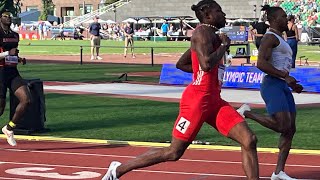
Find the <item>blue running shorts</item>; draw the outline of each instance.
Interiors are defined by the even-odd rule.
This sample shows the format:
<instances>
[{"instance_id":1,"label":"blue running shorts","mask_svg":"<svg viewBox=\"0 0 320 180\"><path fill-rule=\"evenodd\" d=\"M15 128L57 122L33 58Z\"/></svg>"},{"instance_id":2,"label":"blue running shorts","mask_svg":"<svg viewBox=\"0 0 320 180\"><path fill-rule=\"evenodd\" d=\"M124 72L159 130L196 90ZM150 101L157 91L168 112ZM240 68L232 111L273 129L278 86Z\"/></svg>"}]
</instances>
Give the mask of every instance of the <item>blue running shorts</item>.
<instances>
[{"instance_id":1,"label":"blue running shorts","mask_svg":"<svg viewBox=\"0 0 320 180\"><path fill-rule=\"evenodd\" d=\"M275 77L268 75L267 74L264 78L260 88L260 92L263 99L266 105L267 113L268 111L269 115L273 115L278 112L296 112L296 107L294 99L291 90L285 81Z\"/></svg>"}]
</instances>

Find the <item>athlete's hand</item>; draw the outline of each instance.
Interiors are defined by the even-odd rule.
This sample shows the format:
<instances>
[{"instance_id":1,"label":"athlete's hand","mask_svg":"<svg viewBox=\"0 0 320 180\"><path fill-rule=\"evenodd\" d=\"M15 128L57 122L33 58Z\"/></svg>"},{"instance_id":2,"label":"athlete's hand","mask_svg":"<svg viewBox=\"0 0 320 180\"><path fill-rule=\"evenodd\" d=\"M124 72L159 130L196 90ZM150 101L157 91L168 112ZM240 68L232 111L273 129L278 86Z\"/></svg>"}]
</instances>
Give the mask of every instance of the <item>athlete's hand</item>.
<instances>
[{"instance_id":1,"label":"athlete's hand","mask_svg":"<svg viewBox=\"0 0 320 180\"><path fill-rule=\"evenodd\" d=\"M290 86L293 90L294 91L298 93L301 93L303 89L303 86L299 84L295 83L297 84L294 84Z\"/></svg>"},{"instance_id":2,"label":"athlete's hand","mask_svg":"<svg viewBox=\"0 0 320 180\"><path fill-rule=\"evenodd\" d=\"M296 84L297 82L297 81L294 77L287 75L284 79L285 81L290 87Z\"/></svg>"},{"instance_id":3,"label":"athlete's hand","mask_svg":"<svg viewBox=\"0 0 320 180\"><path fill-rule=\"evenodd\" d=\"M19 54L19 50L17 48L13 48L9 50L9 55L12 56L17 56Z\"/></svg>"},{"instance_id":4,"label":"athlete's hand","mask_svg":"<svg viewBox=\"0 0 320 180\"><path fill-rule=\"evenodd\" d=\"M228 48L229 48L231 43L231 39L224 33L220 33L219 36L219 37L222 42L222 44L225 44L228 50Z\"/></svg>"}]
</instances>

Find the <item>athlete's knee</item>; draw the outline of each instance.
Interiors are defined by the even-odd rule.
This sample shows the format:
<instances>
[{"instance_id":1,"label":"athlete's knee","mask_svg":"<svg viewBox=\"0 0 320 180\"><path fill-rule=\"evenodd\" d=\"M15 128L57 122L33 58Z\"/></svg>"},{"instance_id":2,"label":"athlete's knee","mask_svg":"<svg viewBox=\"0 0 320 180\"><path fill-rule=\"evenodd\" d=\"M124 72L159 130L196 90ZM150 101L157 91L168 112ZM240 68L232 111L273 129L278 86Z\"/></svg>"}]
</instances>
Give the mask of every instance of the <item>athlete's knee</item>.
<instances>
[{"instance_id":1,"label":"athlete's knee","mask_svg":"<svg viewBox=\"0 0 320 180\"><path fill-rule=\"evenodd\" d=\"M246 150L255 149L256 149L257 145L257 142L258 140L255 134L250 134L252 135L247 136L244 141L242 145L244 149L245 148Z\"/></svg>"},{"instance_id":2,"label":"athlete's knee","mask_svg":"<svg viewBox=\"0 0 320 180\"><path fill-rule=\"evenodd\" d=\"M31 98L28 96L25 97L20 100L20 103L21 105L26 107L30 105L31 103Z\"/></svg>"},{"instance_id":3,"label":"athlete's knee","mask_svg":"<svg viewBox=\"0 0 320 180\"><path fill-rule=\"evenodd\" d=\"M184 153L184 150L180 149L179 149L168 147L167 151L166 152L166 156L168 161L177 161L181 158Z\"/></svg>"}]
</instances>

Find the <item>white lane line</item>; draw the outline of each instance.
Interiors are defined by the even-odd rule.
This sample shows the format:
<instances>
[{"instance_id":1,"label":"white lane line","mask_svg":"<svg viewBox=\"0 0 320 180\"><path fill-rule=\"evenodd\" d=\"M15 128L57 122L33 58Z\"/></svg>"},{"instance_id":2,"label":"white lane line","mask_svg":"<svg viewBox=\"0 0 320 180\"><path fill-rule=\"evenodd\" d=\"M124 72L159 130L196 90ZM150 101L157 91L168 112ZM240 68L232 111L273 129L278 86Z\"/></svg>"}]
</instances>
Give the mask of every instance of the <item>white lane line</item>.
<instances>
[{"instance_id":1,"label":"white lane line","mask_svg":"<svg viewBox=\"0 0 320 180\"><path fill-rule=\"evenodd\" d=\"M127 156L121 155L105 154L101 154L81 153L69 152L49 151L36 151L32 150L14 149L6 149L0 148L0 150L10 151L21 152L40 153L54 154L71 155L90 156L104 157L123 158L130 158L132 159L137 157L135 156ZM242 162L236 161L225 161L211 160L207 160L187 159L181 159L178 161L191 162L211 163L231 164L242 164ZM291 164L286 164L286 166L293 167L315 168L320 168L320 165L311 165ZM270 166L274 166L277 164L271 163L259 163L259 165Z\"/></svg>"},{"instance_id":2,"label":"white lane line","mask_svg":"<svg viewBox=\"0 0 320 180\"><path fill-rule=\"evenodd\" d=\"M170 171L166 171L148 170L133 170L136 172L155 173L171 174L188 175L206 176L223 177L229 177L240 178L244 178L247 176L237 175L224 174L206 173L196 173L186 172L174 171L176 172ZM89 169L98 170L96 169L105 170L105 171L109 168L93 167L88 167L76 166L56 165L47 164L31 163L12 162L3 162L7 164L23 165L42 166L57 167L70 168ZM262 179L270 179L270 177L259 177Z\"/></svg>"}]
</instances>

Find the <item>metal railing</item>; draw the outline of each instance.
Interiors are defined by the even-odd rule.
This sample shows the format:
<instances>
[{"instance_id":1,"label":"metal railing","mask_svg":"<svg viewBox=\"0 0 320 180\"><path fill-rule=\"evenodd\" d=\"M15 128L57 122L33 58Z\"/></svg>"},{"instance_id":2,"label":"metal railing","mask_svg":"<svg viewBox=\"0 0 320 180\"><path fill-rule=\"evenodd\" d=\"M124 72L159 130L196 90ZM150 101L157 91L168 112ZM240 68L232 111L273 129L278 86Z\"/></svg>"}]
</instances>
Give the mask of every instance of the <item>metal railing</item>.
<instances>
[{"instance_id":1,"label":"metal railing","mask_svg":"<svg viewBox=\"0 0 320 180\"><path fill-rule=\"evenodd\" d=\"M64 22L64 27L74 27L74 25L78 25L91 19L95 16L100 16L103 14L107 13L107 12L115 10L115 9L125 5L131 2L131 0L120 0L116 2L100 8L96 10L82 16L79 16L70 20L66 22Z\"/></svg>"}]
</instances>

